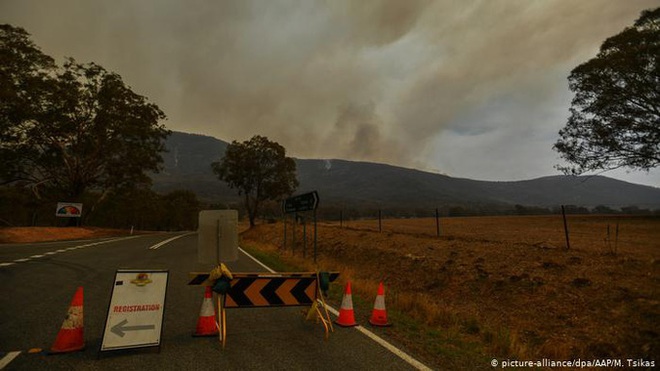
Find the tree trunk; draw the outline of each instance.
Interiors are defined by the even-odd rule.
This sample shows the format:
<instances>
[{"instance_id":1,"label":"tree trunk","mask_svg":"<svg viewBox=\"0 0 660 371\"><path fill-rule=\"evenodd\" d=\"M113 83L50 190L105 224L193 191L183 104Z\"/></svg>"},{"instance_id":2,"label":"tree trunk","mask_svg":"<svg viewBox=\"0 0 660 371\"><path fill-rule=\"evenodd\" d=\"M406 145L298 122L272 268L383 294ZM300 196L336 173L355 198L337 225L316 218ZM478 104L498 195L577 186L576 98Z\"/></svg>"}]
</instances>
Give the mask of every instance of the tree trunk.
<instances>
[{"instance_id":1,"label":"tree trunk","mask_svg":"<svg viewBox=\"0 0 660 371\"><path fill-rule=\"evenodd\" d=\"M95 212L99 204L101 204L108 196L110 192L107 188L102 191L102 192L98 199L92 202L90 207L87 208L88 212L83 215L85 216L81 216L81 226L83 223L86 224L88 220L89 221L91 217ZM80 197L83 195L79 196Z\"/></svg>"},{"instance_id":2,"label":"tree trunk","mask_svg":"<svg viewBox=\"0 0 660 371\"><path fill-rule=\"evenodd\" d=\"M248 192L246 192L245 195L245 205L248 215L249 223L249 227L252 228L255 226L255 221L253 209L251 206Z\"/></svg>"},{"instance_id":3,"label":"tree trunk","mask_svg":"<svg viewBox=\"0 0 660 371\"><path fill-rule=\"evenodd\" d=\"M246 193L245 204L248 215L250 226L251 229L253 227L257 224L255 222L257 218L258 212L259 200L256 198L252 198L248 195Z\"/></svg>"},{"instance_id":4,"label":"tree trunk","mask_svg":"<svg viewBox=\"0 0 660 371\"><path fill-rule=\"evenodd\" d=\"M72 190L69 194L69 200L64 200L67 201L79 203L83 203L83 196L86 188L80 185L75 185ZM83 225L83 214L78 217L74 218L68 218L67 227L79 227ZM83 206L84 209L84 203Z\"/></svg>"}]
</instances>

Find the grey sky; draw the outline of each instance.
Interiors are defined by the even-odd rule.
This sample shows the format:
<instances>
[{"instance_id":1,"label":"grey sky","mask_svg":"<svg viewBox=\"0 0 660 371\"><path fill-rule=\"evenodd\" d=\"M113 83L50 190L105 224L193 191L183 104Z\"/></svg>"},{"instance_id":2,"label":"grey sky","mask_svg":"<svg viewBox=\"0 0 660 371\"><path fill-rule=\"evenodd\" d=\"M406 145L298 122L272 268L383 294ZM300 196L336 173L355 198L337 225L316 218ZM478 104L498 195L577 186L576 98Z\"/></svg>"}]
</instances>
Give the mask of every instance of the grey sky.
<instances>
[{"instance_id":1,"label":"grey sky","mask_svg":"<svg viewBox=\"0 0 660 371\"><path fill-rule=\"evenodd\" d=\"M658 0L430 1L393 0L379 1L167 1L163 0L67 1L0 0L0 22L25 28L44 52L59 59L70 56L81 62L93 61L119 74L137 92L159 105L168 116L167 126L174 130L210 135L227 141L247 139L257 133L284 144L290 155L303 158L339 158L380 162L438 172L458 177L491 180L518 180L556 174L557 155L551 148L567 118L571 97L566 78L572 68L594 56L603 40L633 23L642 10L658 6ZM649 173L617 171L605 175L637 183L660 186L660 170Z\"/></svg>"}]
</instances>

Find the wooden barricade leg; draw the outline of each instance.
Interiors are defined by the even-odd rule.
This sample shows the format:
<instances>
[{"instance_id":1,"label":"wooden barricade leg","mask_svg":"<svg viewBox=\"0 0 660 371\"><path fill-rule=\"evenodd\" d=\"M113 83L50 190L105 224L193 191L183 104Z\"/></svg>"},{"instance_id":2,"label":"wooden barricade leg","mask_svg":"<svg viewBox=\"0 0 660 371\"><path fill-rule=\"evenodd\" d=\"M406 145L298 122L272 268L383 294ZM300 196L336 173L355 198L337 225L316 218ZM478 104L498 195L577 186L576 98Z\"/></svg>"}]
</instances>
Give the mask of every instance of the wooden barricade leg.
<instances>
[{"instance_id":1,"label":"wooden barricade leg","mask_svg":"<svg viewBox=\"0 0 660 371\"><path fill-rule=\"evenodd\" d=\"M217 294L218 310L218 320L216 324L218 327L219 336L219 340L222 345L222 349L224 349L226 344L226 311L223 305L224 295Z\"/></svg>"}]
</instances>

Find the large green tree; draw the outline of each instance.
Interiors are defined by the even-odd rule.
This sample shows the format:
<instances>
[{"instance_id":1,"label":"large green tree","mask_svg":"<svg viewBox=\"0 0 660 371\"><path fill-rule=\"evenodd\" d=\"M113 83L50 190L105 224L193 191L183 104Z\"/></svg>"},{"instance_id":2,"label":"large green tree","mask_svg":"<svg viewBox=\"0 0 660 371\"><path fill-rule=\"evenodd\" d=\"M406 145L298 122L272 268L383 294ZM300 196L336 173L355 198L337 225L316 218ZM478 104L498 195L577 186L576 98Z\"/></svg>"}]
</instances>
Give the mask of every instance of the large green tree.
<instances>
[{"instance_id":1,"label":"large green tree","mask_svg":"<svg viewBox=\"0 0 660 371\"><path fill-rule=\"evenodd\" d=\"M168 230L192 230L196 229L198 216L201 206L195 193L189 190L176 190L161 196L161 202L165 209L165 228Z\"/></svg>"},{"instance_id":2,"label":"large green tree","mask_svg":"<svg viewBox=\"0 0 660 371\"><path fill-rule=\"evenodd\" d=\"M284 196L292 194L298 185L295 161L291 158L286 156L285 148L273 141L269 141L267 137L256 135L249 140L240 143L234 140L227 148L222 161L212 163L213 172L222 180L226 182L233 189L238 189L239 195L243 196L249 219L250 227L254 227L260 204L266 200L276 200Z\"/></svg>"},{"instance_id":3,"label":"large green tree","mask_svg":"<svg viewBox=\"0 0 660 371\"><path fill-rule=\"evenodd\" d=\"M92 190L101 193L100 200L112 189L151 182L146 171L158 171L162 159L160 154L164 149L164 140L169 133L160 122L166 116L157 106L131 90L118 74L110 72L95 63L81 64L69 58L62 67L56 66L52 59L41 52L30 40L26 30L3 24L0 28L0 71L2 102L0 106L0 179L4 184L17 183L31 187L37 196L42 188L52 189L73 201L79 200L86 191Z\"/></svg>"},{"instance_id":4,"label":"large green tree","mask_svg":"<svg viewBox=\"0 0 660 371\"><path fill-rule=\"evenodd\" d=\"M610 170L623 167L647 171L660 165L660 8L643 12L633 25L604 41L596 57L576 67L569 76L569 88L575 93L567 125L559 132L560 138L553 147L570 165L557 167L568 174L577 174L597 170Z\"/></svg>"},{"instance_id":5,"label":"large green tree","mask_svg":"<svg viewBox=\"0 0 660 371\"><path fill-rule=\"evenodd\" d=\"M29 35L25 30L2 23L0 27L0 184L8 183L7 175L12 167L14 172L23 165L19 153L7 150L6 147L21 140L21 133L15 128L16 122L34 120L44 111L45 101L54 88L55 79L53 77L56 66L54 60L45 54L30 40Z\"/></svg>"}]
</instances>

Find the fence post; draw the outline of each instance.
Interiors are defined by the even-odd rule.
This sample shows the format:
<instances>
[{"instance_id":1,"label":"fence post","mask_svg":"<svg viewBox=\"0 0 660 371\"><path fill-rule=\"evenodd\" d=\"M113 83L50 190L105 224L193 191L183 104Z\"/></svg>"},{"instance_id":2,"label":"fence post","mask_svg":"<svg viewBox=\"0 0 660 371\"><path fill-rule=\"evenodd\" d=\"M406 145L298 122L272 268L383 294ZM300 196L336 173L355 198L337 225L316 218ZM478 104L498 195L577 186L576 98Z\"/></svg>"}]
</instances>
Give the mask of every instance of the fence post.
<instances>
[{"instance_id":1,"label":"fence post","mask_svg":"<svg viewBox=\"0 0 660 371\"><path fill-rule=\"evenodd\" d=\"M381 209L378 210L379 227L379 232L382 232L382 220Z\"/></svg>"},{"instance_id":2,"label":"fence post","mask_svg":"<svg viewBox=\"0 0 660 371\"><path fill-rule=\"evenodd\" d=\"M292 255L295 255L296 234L296 225L298 222L298 216L297 212L295 213L294 214L293 220L292 235Z\"/></svg>"},{"instance_id":3,"label":"fence post","mask_svg":"<svg viewBox=\"0 0 660 371\"><path fill-rule=\"evenodd\" d=\"M313 211L314 219L314 252L313 250L314 258L314 263L316 263L317 257L317 214L316 210Z\"/></svg>"},{"instance_id":4,"label":"fence post","mask_svg":"<svg viewBox=\"0 0 660 371\"><path fill-rule=\"evenodd\" d=\"M306 220L304 219L302 219L303 229L303 258L306 258L307 238L306 231Z\"/></svg>"},{"instance_id":5,"label":"fence post","mask_svg":"<svg viewBox=\"0 0 660 371\"><path fill-rule=\"evenodd\" d=\"M610 253L614 252L613 251L612 248L612 244L610 230L610 225L608 222L606 232L606 241L607 247Z\"/></svg>"},{"instance_id":6,"label":"fence post","mask_svg":"<svg viewBox=\"0 0 660 371\"><path fill-rule=\"evenodd\" d=\"M437 237L440 237L440 230L439 215L439 211L437 207L435 210L436 225Z\"/></svg>"},{"instance_id":7,"label":"fence post","mask_svg":"<svg viewBox=\"0 0 660 371\"><path fill-rule=\"evenodd\" d=\"M619 221L617 220L615 232L615 255L618 251L618 247L619 229Z\"/></svg>"},{"instance_id":8,"label":"fence post","mask_svg":"<svg viewBox=\"0 0 660 371\"><path fill-rule=\"evenodd\" d=\"M567 222L565 209L564 205L561 205L561 207L563 219L564 228L566 241L566 248L569 249L570 249L569 231L568 228Z\"/></svg>"}]
</instances>

